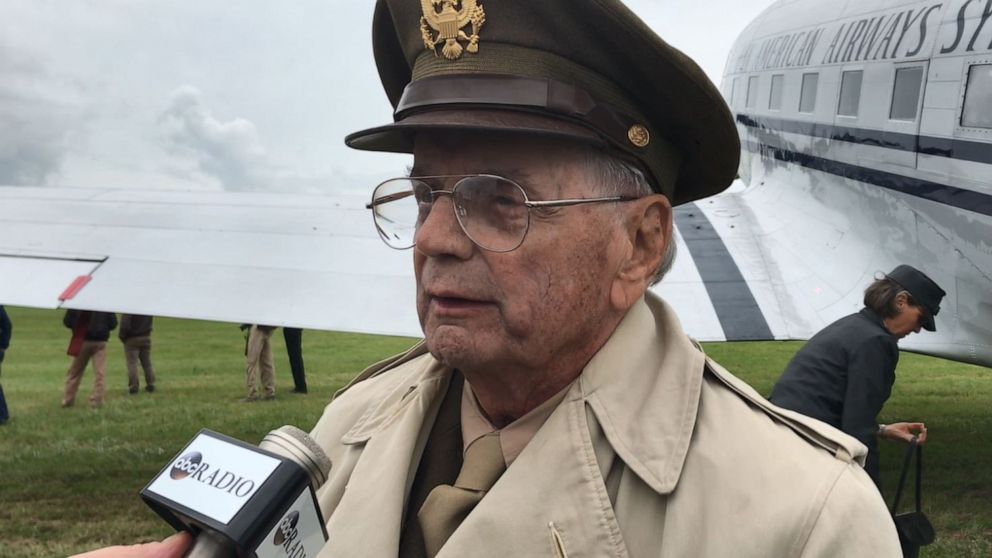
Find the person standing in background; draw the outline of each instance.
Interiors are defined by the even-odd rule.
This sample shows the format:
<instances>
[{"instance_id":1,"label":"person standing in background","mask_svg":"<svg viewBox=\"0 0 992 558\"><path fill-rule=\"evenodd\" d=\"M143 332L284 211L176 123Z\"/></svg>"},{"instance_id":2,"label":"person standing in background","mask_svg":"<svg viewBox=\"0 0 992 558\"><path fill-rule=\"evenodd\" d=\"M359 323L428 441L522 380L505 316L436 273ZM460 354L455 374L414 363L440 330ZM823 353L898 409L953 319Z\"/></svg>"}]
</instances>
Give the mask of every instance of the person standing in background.
<instances>
[{"instance_id":1,"label":"person standing in background","mask_svg":"<svg viewBox=\"0 0 992 558\"><path fill-rule=\"evenodd\" d=\"M74 403L81 379L88 363L92 358L94 371L94 386L90 398L90 405L95 408L102 406L104 397L106 361L106 346L111 331L118 326L116 314L81 310L68 310L63 320L64 325L73 332L67 353L73 358L66 375L62 407L71 407Z\"/></svg>"},{"instance_id":2,"label":"person standing in background","mask_svg":"<svg viewBox=\"0 0 992 558\"><path fill-rule=\"evenodd\" d=\"M7 348L9 347L9 343L12 331L12 325L4 307L0 304L0 378L2 378L2 366ZM9 419L9 414L2 386L0 383L0 425L6 424Z\"/></svg>"},{"instance_id":3,"label":"person standing in background","mask_svg":"<svg viewBox=\"0 0 992 558\"><path fill-rule=\"evenodd\" d=\"M304 394L308 393L305 374L305 369L302 351L302 328L283 327L283 334L294 382L294 386L293 393Z\"/></svg>"},{"instance_id":4,"label":"person standing in background","mask_svg":"<svg viewBox=\"0 0 992 558\"><path fill-rule=\"evenodd\" d=\"M271 336L276 327L263 325L252 325L249 333L246 351L246 376L247 394L243 401L252 402L259 399L257 385L257 380L260 374L261 384L264 391L263 400L270 400L275 398L275 385L274 374L275 370L270 341Z\"/></svg>"},{"instance_id":5,"label":"person standing in background","mask_svg":"<svg viewBox=\"0 0 992 558\"><path fill-rule=\"evenodd\" d=\"M153 317L141 315L122 314L120 322L119 337L123 344L128 376L128 390L130 394L137 394L140 388L137 371L139 360L143 371L145 380L145 390L150 393L155 392L155 375L150 356L151 350L151 336L153 321Z\"/></svg>"}]
</instances>

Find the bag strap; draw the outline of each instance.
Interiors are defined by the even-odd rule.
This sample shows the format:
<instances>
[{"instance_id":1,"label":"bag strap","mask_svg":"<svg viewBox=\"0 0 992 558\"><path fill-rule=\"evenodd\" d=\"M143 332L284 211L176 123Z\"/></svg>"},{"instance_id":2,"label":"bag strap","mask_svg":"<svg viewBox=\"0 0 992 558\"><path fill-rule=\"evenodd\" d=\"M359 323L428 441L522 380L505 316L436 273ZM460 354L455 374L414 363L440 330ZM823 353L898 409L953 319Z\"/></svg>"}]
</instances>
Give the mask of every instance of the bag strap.
<instances>
[{"instance_id":1,"label":"bag strap","mask_svg":"<svg viewBox=\"0 0 992 558\"><path fill-rule=\"evenodd\" d=\"M916 511L921 513L921 501L922 469L922 447L916 444L916 462L915 501Z\"/></svg>"},{"instance_id":2,"label":"bag strap","mask_svg":"<svg viewBox=\"0 0 992 558\"><path fill-rule=\"evenodd\" d=\"M917 456L916 465L915 496L916 512L921 511L922 462L922 449L918 444L918 440L915 435L910 442L905 454L904 461L896 494L891 509L892 516L896 514L902 495L912 458L915 452Z\"/></svg>"}]
</instances>

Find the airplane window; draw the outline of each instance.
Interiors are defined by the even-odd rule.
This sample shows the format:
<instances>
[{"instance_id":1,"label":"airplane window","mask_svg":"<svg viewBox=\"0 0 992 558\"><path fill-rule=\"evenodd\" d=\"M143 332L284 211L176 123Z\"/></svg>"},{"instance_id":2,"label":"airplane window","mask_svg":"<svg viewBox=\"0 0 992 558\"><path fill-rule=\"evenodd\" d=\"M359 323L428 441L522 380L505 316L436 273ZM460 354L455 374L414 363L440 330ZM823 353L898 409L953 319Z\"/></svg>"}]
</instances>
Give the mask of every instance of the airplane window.
<instances>
[{"instance_id":1,"label":"airplane window","mask_svg":"<svg viewBox=\"0 0 992 558\"><path fill-rule=\"evenodd\" d=\"M752 76L749 78L746 102L746 108L756 108L757 93L759 82L759 76Z\"/></svg>"},{"instance_id":2,"label":"airplane window","mask_svg":"<svg viewBox=\"0 0 992 558\"><path fill-rule=\"evenodd\" d=\"M801 90L799 112L812 113L815 109L818 85L818 73L807 73L803 75Z\"/></svg>"},{"instance_id":3,"label":"airplane window","mask_svg":"<svg viewBox=\"0 0 992 558\"><path fill-rule=\"evenodd\" d=\"M741 85L740 83L742 78L738 77L732 81L731 105L736 108L740 106Z\"/></svg>"},{"instance_id":4,"label":"airplane window","mask_svg":"<svg viewBox=\"0 0 992 558\"><path fill-rule=\"evenodd\" d=\"M992 128L992 113L989 109L992 104L992 64L985 64L981 65L974 65L969 68L964 107L961 119L962 126L971 127Z\"/></svg>"},{"instance_id":5,"label":"airplane window","mask_svg":"<svg viewBox=\"0 0 992 558\"><path fill-rule=\"evenodd\" d=\"M850 116L854 117L858 116L863 75L862 70L843 72L842 79L840 97L838 105L837 114L843 116Z\"/></svg>"},{"instance_id":6,"label":"airplane window","mask_svg":"<svg viewBox=\"0 0 992 558\"><path fill-rule=\"evenodd\" d=\"M916 119L923 76L923 67L905 67L896 70L890 115L891 120L905 120L912 121Z\"/></svg>"},{"instance_id":7,"label":"airplane window","mask_svg":"<svg viewBox=\"0 0 992 558\"><path fill-rule=\"evenodd\" d=\"M782 106L782 102L784 82L784 76L780 74L772 76L771 87L769 102L769 109L774 110L780 110Z\"/></svg>"}]
</instances>

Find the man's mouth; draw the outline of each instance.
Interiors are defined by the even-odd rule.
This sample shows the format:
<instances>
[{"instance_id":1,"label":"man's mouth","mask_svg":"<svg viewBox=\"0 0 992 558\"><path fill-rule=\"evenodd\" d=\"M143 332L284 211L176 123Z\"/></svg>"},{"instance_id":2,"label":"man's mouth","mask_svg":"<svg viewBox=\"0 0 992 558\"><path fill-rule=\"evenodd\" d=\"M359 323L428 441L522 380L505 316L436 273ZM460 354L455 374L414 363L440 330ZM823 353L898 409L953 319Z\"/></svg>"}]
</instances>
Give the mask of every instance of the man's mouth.
<instances>
[{"instance_id":1,"label":"man's mouth","mask_svg":"<svg viewBox=\"0 0 992 558\"><path fill-rule=\"evenodd\" d=\"M471 295L451 292L444 292L432 293L428 292L429 302L431 308L436 315L455 317L459 317L491 307L494 303L491 301Z\"/></svg>"}]
</instances>

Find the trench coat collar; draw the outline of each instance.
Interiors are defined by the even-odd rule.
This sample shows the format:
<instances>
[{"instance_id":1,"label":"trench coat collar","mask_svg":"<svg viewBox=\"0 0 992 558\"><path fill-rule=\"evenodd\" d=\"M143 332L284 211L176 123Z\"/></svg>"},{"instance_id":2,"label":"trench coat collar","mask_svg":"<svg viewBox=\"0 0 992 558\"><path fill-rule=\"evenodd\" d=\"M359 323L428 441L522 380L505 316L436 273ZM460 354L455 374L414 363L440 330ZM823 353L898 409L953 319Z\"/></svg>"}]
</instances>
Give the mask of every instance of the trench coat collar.
<instances>
[{"instance_id":1,"label":"trench coat collar","mask_svg":"<svg viewBox=\"0 0 992 558\"><path fill-rule=\"evenodd\" d=\"M682 471L696 419L706 356L683 331L675 313L667 303L649 291L628 312L607 342L586 366L566 400L580 398L586 400L601 423L606 437L617 453L640 478L659 494L668 494L674 490ZM429 393L436 394L436 384L446 385L450 371L429 357L417 373L410 376L378 405L373 405L345 436L343 442L347 444L363 443L390 421L412 394L424 395L422 387L430 386ZM422 342L400 356L371 367L359 377L365 379L425 355L426 348Z\"/></svg>"},{"instance_id":2,"label":"trench coat collar","mask_svg":"<svg viewBox=\"0 0 992 558\"><path fill-rule=\"evenodd\" d=\"M501 540L509 531L517 534L506 546L530 556L534 548L543 547L554 557L553 541L560 540L572 556L620 557L628 555L596 461L595 444L588 422L590 412L601 426L603 436L629 469L657 493L666 495L675 489L684 465L698 410L705 358L682 331L670 307L650 292L629 311L609 340L587 365L564 399L513 464L449 540L437 558L466 555L501 556L507 548L479 549L478 540ZM362 376L386 375L384 396L367 410L340 441L347 445L362 445L362 457L328 526L338 535L328 542L328 556L396 555L407 497L424 444L424 423L432 419L452 372L437 362L420 345L389 364ZM411 369L392 378L388 371L401 363ZM356 517L379 517L379 522L354 522ZM512 513L508 510L532 510L528 513Z\"/></svg>"},{"instance_id":3,"label":"trench coat collar","mask_svg":"<svg viewBox=\"0 0 992 558\"><path fill-rule=\"evenodd\" d=\"M581 395L594 411L610 444L631 470L660 495L671 493L678 483L688 451L697 415L706 357L683 331L674 311L658 296L648 291L643 299L634 305L619 325L611 338L587 365L579 381Z\"/></svg>"}]
</instances>

